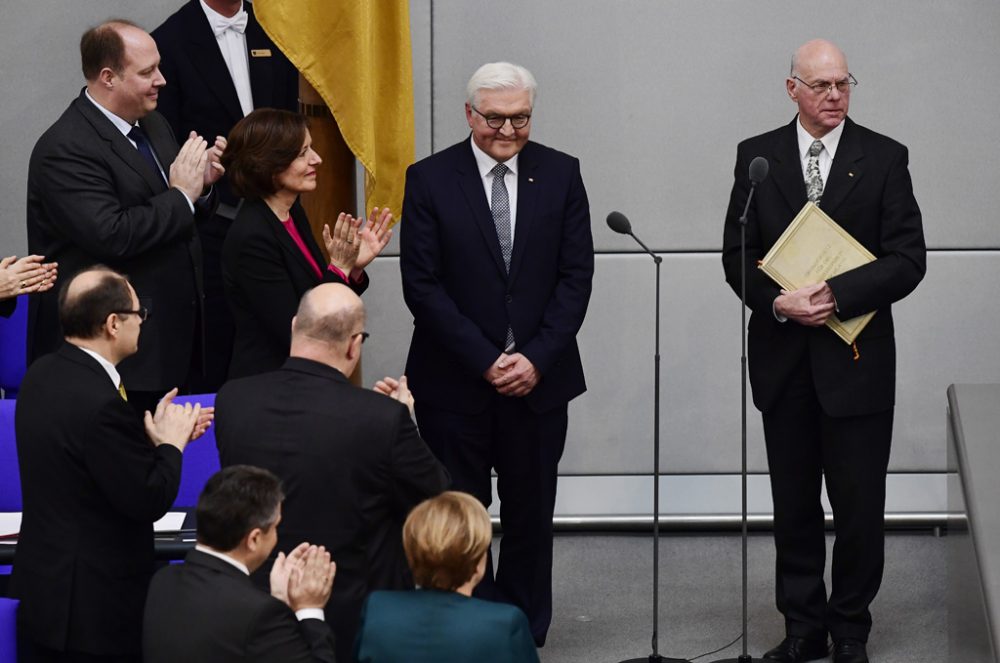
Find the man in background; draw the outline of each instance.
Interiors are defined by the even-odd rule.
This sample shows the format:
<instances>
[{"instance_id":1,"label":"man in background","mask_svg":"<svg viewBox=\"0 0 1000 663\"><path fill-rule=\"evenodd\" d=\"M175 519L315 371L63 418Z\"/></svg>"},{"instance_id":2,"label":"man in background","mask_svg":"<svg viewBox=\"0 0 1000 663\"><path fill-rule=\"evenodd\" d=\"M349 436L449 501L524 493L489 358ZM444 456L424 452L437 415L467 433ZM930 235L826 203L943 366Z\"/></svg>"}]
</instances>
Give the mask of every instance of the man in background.
<instances>
[{"instance_id":1,"label":"man in background","mask_svg":"<svg viewBox=\"0 0 1000 663\"><path fill-rule=\"evenodd\" d=\"M100 262L129 275L143 305L150 313L141 348L120 367L136 411L152 410L160 396L175 385L185 389L201 370L201 257L195 222L210 215L212 197L202 198L223 171L217 160L226 143L219 137L212 146L193 133L179 150L167 121L155 111L160 91L166 83L159 69L159 53L150 35L126 20L112 20L86 31L81 40L81 59L86 86L57 121L39 139L31 155L28 176L27 227L29 251L58 263L62 277L67 280L83 269ZM61 340L55 292L46 292L29 300L28 363L59 347Z\"/></svg>"},{"instance_id":2,"label":"man in background","mask_svg":"<svg viewBox=\"0 0 1000 663\"><path fill-rule=\"evenodd\" d=\"M146 412L144 424L129 404L116 366L136 352L146 313L129 281L119 274L101 266L80 272L60 289L59 301L60 323L67 337L57 351L37 360L29 368L22 383L16 407L15 422L23 500L23 515L11 581L12 594L21 600L18 619L19 645L24 661L54 662L137 661L140 653L141 613L153 565L153 522L164 515L176 497L180 479L182 453L189 441L200 436L211 422L211 410L171 404L176 390L169 392L152 412Z\"/></svg>"},{"instance_id":3,"label":"man in background","mask_svg":"<svg viewBox=\"0 0 1000 663\"><path fill-rule=\"evenodd\" d=\"M162 57L160 68L169 84L160 91L158 109L178 136L185 136L192 131L202 136L227 136L235 123L256 108L266 107L298 111L298 72L269 38L255 18L252 3L241 0L190 0L151 33ZM215 392L225 380L232 350L234 323L225 299L221 271L221 252L223 243L240 201L223 177L216 186L219 204L215 214L198 223L203 254L205 308L205 376L196 380L195 392Z\"/></svg>"},{"instance_id":4,"label":"man in background","mask_svg":"<svg viewBox=\"0 0 1000 663\"><path fill-rule=\"evenodd\" d=\"M265 469L238 465L220 470L207 481L196 506L197 543L182 565L170 565L160 570L152 580L145 608L143 636L144 663L279 661L283 663L334 662L333 637L322 613L332 588L336 567L326 549L302 543L287 555L279 554L270 576L270 594L255 587L248 576L264 563L276 545L283 495L279 479Z\"/></svg>"},{"instance_id":5,"label":"man in background","mask_svg":"<svg viewBox=\"0 0 1000 663\"><path fill-rule=\"evenodd\" d=\"M407 406L413 404L404 378L379 382L380 393L353 386L347 379L359 362L366 336L364 304L352 290L342 284L322 284L304 294L292 323L291 355L280 370L227 382L215 401L219 414L216 433L222 465L245 464L266 468L280 477L287 496L279 529L279 549L287 553L296 542L304 540L327 547L338 566L338 579L325 613L337 636L337 660L351 661L363 600L374 589L411 589L412 582L402 546L401 529L409 510L424 499L442 492L448 485L448 475L420 437Z\"/></svg>"}]
</instances>

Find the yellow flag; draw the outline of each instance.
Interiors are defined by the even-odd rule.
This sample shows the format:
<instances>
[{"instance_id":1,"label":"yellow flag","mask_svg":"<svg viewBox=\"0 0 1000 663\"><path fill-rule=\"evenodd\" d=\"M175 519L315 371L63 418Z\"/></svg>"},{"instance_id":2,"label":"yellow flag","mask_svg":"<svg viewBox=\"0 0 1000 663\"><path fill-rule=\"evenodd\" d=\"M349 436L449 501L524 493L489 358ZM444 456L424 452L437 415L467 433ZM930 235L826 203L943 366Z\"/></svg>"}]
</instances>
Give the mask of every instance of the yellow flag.
<instances>
[{"instance_id":1,"label":"yellow flag","mask_svg":"<svg viewBox=\"0 0 1000 663\"><path fill-rule=\"evenodd\" d=\"M365 169L365 212L373 206L390 206L395 220L400 218L406 168L414 161L414 134L411 48L409 27L408 0L255 0L253 4L256 17L268 35L323 98L333 114L347 145Z\"/></svg>"}]
</instances>

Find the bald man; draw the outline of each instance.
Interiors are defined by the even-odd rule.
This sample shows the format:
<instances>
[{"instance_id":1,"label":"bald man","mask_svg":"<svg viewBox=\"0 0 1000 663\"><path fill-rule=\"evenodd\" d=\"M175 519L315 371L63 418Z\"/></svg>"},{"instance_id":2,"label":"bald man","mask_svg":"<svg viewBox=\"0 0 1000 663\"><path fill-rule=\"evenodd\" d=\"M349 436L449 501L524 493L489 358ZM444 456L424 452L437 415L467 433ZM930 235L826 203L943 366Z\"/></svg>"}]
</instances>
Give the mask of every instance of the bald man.
<instances>
[{"instance_id":1,"label":"bald man","mask_svg":"<svg viewBox=\"0 0 1000 663\"><path fill-rule=\"evenodd\" d=\"M337 580L326 608L327 621L335 629L338 661L351 661L362 601L374 589L411 589L412 583L402 547L401 527L410 509L424 499L444 491L450 480L420 436L412 419L412 400L404 378L379 381L378 392L352 386L347 378L357 366L366 337L364 305L351 288L338 284L322 284L304 294L291 325L291 356L279 370L228 382L217 395L218 416L216 433L222 465L246 464L268 469L281 479L286 492L277 551L288 553L297 542L305 540L327 547L337 565ZM269 564L254 576L266 588Z\"/></svg>"},{"instance_id":2,"label":"bald man","mask_svg":"<svg viewBox=\"0 0 1000 663\"><path fill-rule=\"evenodd\" d=\"M81 271L60 290L59 301L60 323L66 335L63 346L29 366L18 397L15 422L23 500L23 516L13 569L12 594L21 600L18 618L20 660L54 662L138 661L141 649L142 610L153 567L153 522L163 516L175 499L179 485L182 453L189 441L201 435L212 419L197 407L172 405L172 391L143 422L127 402L116 365L136 352L146 312L128 280L105 267Z\"/></svg>"},{"instance_id":3,"label":"bald man","mask_svg":"<svg viewBox=\"0 0 1000 663\"><path fill-rule=\"evenodd\" d=\"M223 172L217 160L225 146L225 139L209 137L210 144L192 133L180 148L166 120L156 112L160 88L167 84L159 69L160 57L154 40L144 31L128 21L112 20L85 31L80 41L81 63L86 86L58 119L39 139L33 150L28 169L27 232L29 250L57 263L64 280L99 262L129 275L142 303L151 313L140 350L121 364L121 373L137 412L153 408L164 392L176 386L185 387L202 369L202 296L201 251L196 223L211 216L214 196L203 197ZM62 340L54 291L30 299L28 327L28 363L57 348Z\"/></svg>"},{"instance_id":4,"label":"bald man","mask_svg":"<svg viewBox=\"0 0 1000 663\"><path fill-rule=\"evenodd\" d=\"M750 378L755 406L762 412L774 507L777 607L784 616L787 638L763 657L775 661L806 661L828 656L827 634L834 640L834 663L867 663L866 643L871 626L870 605L880 585L884 562L883 519L886 475L892 432L895 380L895 345L891 305L909 294L925 275L925 248L920 211L913 195L905 146L856 124L847 115L855 80L839 47L825 40L813 40L796 50L785 86L799 113L790 124L739 144L734 182L724 230L723 262L728 283L740 295L740 217L750 186L748 171L750 160L761 155L770 162L770 176L759 185L747 218L747 300L752 313L748 331ZM764 256L808 199L813 201L877 257L874 262L789 293L753 266ZM834 516L836 536L829 595L824 582L825 550L824 512L819 497L824 476ZM823 325L833 313L844 320L873 311L877 313L851 347Z\"/></svg>"}]
</instances>

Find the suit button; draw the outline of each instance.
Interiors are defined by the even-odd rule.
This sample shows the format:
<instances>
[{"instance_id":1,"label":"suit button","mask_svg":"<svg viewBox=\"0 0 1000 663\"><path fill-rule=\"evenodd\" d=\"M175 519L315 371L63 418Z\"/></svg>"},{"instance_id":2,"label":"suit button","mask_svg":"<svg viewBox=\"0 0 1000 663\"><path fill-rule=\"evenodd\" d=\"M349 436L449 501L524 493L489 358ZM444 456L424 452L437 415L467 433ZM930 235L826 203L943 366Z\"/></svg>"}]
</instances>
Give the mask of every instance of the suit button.
<instances>
[{"instance_id":1,"label":"suit button","mask_svg":"<svg viewBox=\"0 0 1000 663\"><path fill-rule=\"evenodd\" d=\"M505 302L509 304L510 303L512 302L512 296L508 294L505 298Z\"/></svg>"}]
</instances>

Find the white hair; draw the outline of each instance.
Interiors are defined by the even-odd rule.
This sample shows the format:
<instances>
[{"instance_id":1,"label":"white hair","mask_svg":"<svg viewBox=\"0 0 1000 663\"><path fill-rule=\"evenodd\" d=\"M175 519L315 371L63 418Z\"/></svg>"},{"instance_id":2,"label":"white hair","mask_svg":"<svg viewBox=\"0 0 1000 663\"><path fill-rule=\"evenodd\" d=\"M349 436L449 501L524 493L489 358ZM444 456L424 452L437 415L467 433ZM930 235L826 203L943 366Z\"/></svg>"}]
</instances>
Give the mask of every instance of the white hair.
<instances>
[{"instance_id":1,"label":"white hair","mask_svg":"<svg viewBox=\"0 0 1000 663\"><path fill-rule=\"evenodd\" d=\"M529 103L533 107L537 84L533 75L524 67L507 62L496 62L482 65L471 77L467 85L467 103L475 107L477 94L481 90L496 90L500 89L519 90L527 90L529 94Z\"/></svg>"}]
</instances>

